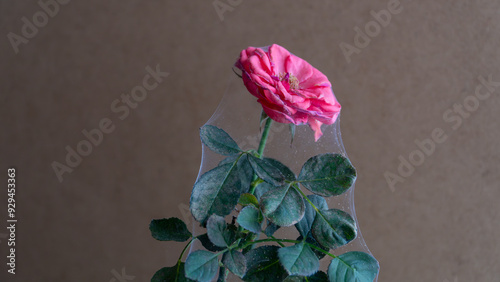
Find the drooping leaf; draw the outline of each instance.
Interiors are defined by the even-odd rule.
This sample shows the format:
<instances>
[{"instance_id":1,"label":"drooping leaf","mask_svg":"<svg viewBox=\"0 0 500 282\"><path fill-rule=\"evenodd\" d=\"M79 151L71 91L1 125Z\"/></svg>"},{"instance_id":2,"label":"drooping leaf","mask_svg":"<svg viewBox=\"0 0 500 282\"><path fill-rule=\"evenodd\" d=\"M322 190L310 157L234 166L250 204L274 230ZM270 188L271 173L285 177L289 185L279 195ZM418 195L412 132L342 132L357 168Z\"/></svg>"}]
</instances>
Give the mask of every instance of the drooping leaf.
<instances>
[{"instance_id":1,"label":"drooping leaf","mask_svg":"<svg viewBox=\"0 0 500 282\"><path fill-rule=\"evenodd\" d=\"M346 244L355 239L357 231L354 219L347 213L343 211L335 209L317 212L311 229L313 236L322 246L333 249L337 248Z\"/></svg>"},{"instance_id":2,"label":"drooping leaf","mask_svg":"<svg viewBox=\"0 0 500 282\"><path fill-rule=\"evenodd\" d=\"M235 240L236 235L234 231L228 228L224 218L217 215L213 215L208 218L207 224L207 233L210 240L213 244L219 247L227 247L231 245Z\"/></svg>"},{"instance_id":3,"label":"drooping leaf","mask_svg":"<svg viewBox=\"0 0 500 282\"><path fill-rule=\"evenodd\" d=\"M264 231L265 235L269 237L273 235L280 227L280 226L275 224L268 220L267 223L267 225Z\"/></svg>"},{"instance_id":4,"label":"drooping leaf","mask_svg":"<svg viewBox=\"0 0 500 282\"><path fill-rule=\"evenodd\" d=\"M179 263L172 267L164 267L157 271L151 279L151 282L193 282L195 281L185 277L184 262L179 262Z\"/></svg>"},{"instance_id":5,"label":"drooping leaf","mask_svg":"<svg viewBox=\"0 0 500 282\"><path fill-rule=\"evenodd\" d=\"M190 210L195 219L204 224L211 214L216 214L220 216L225 216L229 214L236 205L241 194L246 192L251 179L247 178L252 176L242 172L246 170L249 165L246 157L242 156L237 162L225 164L217 167L203 174L195 184L191 195L190 204Z\"/></svg>"},{"instance_id":6,"label":"drooping leaf","mask_svg":"<svg viewBox=\"0 0 500 282\"><path fill-rule=\"evenodd\" d=\"M249 160L252 167L256 174L264 181L269 183L274 186L278 186L283 184L285 179L284 175L283 175L279 169L266 160L258 158L252 155L248 155Z\"/></svg>"},{"instance_id":7,"label":"drooping leaf","mask_svg":"<svg viewBox=\"0 0 500 282\"><path fill-rule=\"evenodd\" d=\"M304 215L305 205L301 195L288 183L280 187L276 187L264 194L260 199L261 209L265 216L272 222L280 226L290 226L300 221Z\"/></svg>"},{"instance_id":8,"label":"drooping leaf","mask_svg":"<svg viewBox=\"0 0 500 282\"><path fill-rule=\"evenodd\" d=\"M279 261L278 255L278 251L279 247L267 245L267 246L258 247L249 251L245 255L247 262L247 272L243 278L244 281L256 282L260 282L264 281L269 282L280 282L287 277L287 273Z\"/></svg>"},{"instance_id":9,"label":"drooping leaf","mask_svg":"<svg viewBox=\"0 0 500 282\"><path fill-rule=\"evenodd\" d=\"M339 154L332 154L328 153L315 156L309 159L303 166L299 175L298 179L307 189L316 194L327 197L342 194L350 188L356 179L356 171L348 159Z\"/></svg>"},{"instance_id":10,"label":"drooping leaf","mask_svg":"<svg viewBox=\"0 0 500 282\"><path fill-rule=\"evenodd\" d=\"M238 203L243 206L254 205L252 206L258 207L259 205L258 201L255 195L248 193L243 193L240 197Z\"/></svg>"},{"instance_id":11,"label":"drooping leaf","mask_svg":"<svg viewBox=\"0 0 500 282\"><path fill-rule=\"evenodd\" d=\"M231 251L226 252L223 257L222 262L230 271L240 278L244 276L246 272L246 259L244 255L242 253L235 250L231 250Z\"/></svg>"},{"instance_id":12,"label":"drooping leaf","mask_svg":"<svg viewBox=\"0 0 500 282\"><path fill-rule=\"evenodd\" d=\"M200 136L203 143L213 151L220 154L230 156L230 155L239 154L241 151L237 144L230 136L230 135L223 130L215 126L211 125L204 125L200 130Z\"/></svg>"},{"instance_id":13,"label":"drooping leaf","mask_svg":"<svg viewBox=\"0 0 500 282\"><path fill-rule=\"evenodd\" d=\"M174 241L183 242L189 239L192 235L187 228L186 224L181 220L177 218L172 217L167 219L155 219L151 221L149 228L153 237L160 241Z\"/></svg>"},{"instance_id":14,"label":"drooping leaf","mask_svg":"<svg viewBox=\"0 0 500 282\"><path fill-rule=\"evenodd\" d=\"M328 276L331 281L354 282L373 282L379 271L379 265L376 259L367 253L356 251L345 253L332 260L328 269Z\"/></svg>"},{"instance_id":15,"label":"drooping leaf","mask_svg":"<svg viewBox=\"0 0 500 282\"><path fill-rule=\"evenodd\" d=\"M218 263L217 254L202 250L199 250L192 253L187 257L185 265L185 273L188 278L202 282L210 281L216 276L218 268Z\"/></svg>"},{"instance_id":16,"label":"drooping leaf","mask_svg":"<svg viewBox=\"0 0 500 282\"><path fill-rule=\"evenodd\" d=\"M303 217L295 226L299 232L305 238L310 231L314 220L316 215L316 211L315 210L308 201L305 201L305 212ZM321 210L328 210L328 205L326 201L323 197L316 195L308 195L307 197L315 206L317 208Z\"/></svg>"},{"instance_id":17,"label":"drooping leaf","mask_svg":"<svg viewBox=\"0 0 500 282\"><path fill-rule=\"evenodd\" d=\"M281 263L290 275L304 276L308 276L312 275L318 271L319 267L319 260L316 255L308 245L303 242L287 247L279 248L278 255Z\"/></svg>"},{"instance_id":18,"label":"drooping leaf","mask_svg":"<svg viewBox=\"0 0 500 282\"><path fill-rule=\"evenodd\" d=\"M256 208L252 206L248 206L244 208L243 208L238 216L237 221L240 226L254 233L260 233L261 231L261 224L263 219L260 211Z\"/></svg>"},{"instance_id":19,"label":"drooping leaf","mask_svg":"<svg viewBox=\"0 0 500 282\"><path fill-rule=\"evenodd\" d=\"M296 177L292 170L285 165L279 161L275 159L269 158L264 158L264 160L265 160L272 165L280 170L281 174L285 177L286 180L291 181L295 181L296 179Z\"/></svg>"},{"instance_id":20,"label":"drooping leaf","mask_svg":"<svg viewBox=\"0 0 500 282\"><path fill-rule=\"evenodd\" d=\"M215 252L221 251L225 249L224 247L219 247L213 244L210 240L207 233L206 233L199 236L197 236L198 240L200 241L204 248L208 250L208 251Z\"/></svg>"}]
</instances>

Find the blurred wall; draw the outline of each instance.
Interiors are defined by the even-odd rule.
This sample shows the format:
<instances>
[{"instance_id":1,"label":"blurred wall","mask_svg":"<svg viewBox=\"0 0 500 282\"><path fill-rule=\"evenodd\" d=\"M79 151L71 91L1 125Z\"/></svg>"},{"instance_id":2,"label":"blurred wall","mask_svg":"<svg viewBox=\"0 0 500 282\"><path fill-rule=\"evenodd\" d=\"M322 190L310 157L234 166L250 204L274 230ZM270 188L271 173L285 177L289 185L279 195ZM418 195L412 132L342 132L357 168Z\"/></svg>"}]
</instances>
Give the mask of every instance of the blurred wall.
<instances>
[{"instance_id":1,"label":"blurred wall","mask_svg":"<svg viewBox=\"0 0 500 282\"><path fill-rule=\"evenodd\" d=\"M491 0L477 1L279 1L79 1L59 0L56 5L42 5L34 1L4 1L0 2L0 63L1 182L6 187L6 170L13 165L17 170L17 260L16 275L7 274L6 189L0 189L0 252L0 281L120 281L117 277L125 275L127 281L148 281L158 268L174 264L183 244L157 242L149 236L148 225L152 218L182 216L186 211L190 192L199 168L201 153L198 129L212 115L224 92L233 64L242 48L278 43L309 62L327 75L342 106L342 129L344 144L359 173L356 189L356 211L365 240L381 266L379 281L434 281L439 282L500 281L499 263L500 249L499 167L500 53L500 2ZM53 162L66 164L67 146L73 150L96 127L105 131L81 160L71 159L75 167L58 178L52 166ZM142 83L145 75L158 67L162 74L141 101L129 104L120 97Z\"/></svg>"}]
</instances>

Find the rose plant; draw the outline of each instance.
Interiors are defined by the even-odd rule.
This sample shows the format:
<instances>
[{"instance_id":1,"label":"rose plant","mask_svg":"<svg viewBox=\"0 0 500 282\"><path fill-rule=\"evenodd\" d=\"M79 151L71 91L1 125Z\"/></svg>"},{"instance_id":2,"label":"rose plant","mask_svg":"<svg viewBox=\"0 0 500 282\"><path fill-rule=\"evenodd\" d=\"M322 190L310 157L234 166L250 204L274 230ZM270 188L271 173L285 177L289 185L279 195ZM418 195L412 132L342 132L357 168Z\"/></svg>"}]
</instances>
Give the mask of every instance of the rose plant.
<instances>
[{"instance_id":1,"label":"rose plant","mask_svg":"<svg viewBox=\"0 0 500 282\"><path fill-rule=\"evenodd\" d=\"M315 281L366 282L374 280L379 270L378 262L369 253L354 251L335 256L330 251L345 245L357 237L357 227L355 221L349 213L338 209L329 208L325 198L343 194L352 186L356 178L356 171L347 158L340 154L327 153L310 157L297 174L280 161L263 155L272 121L291 124L292 141L296 125L308 124L314 132L315 142L322 136L321 125L335 123L341 108L331 89L331 85L326 76L305 61L295 56L279 45L272 45L267 48L250 47L242 51L235 65L241 72L241 77L248 91L257 98L263 109L261 124L265 123L258 148L243 151L231 136L221 128L211 125L204 125L200 130L201 140L206 147L225 157L217 166L201 175L194 185L190 201L190 210L195 220L206 229L206 233L195 236L189 231L185 223L176 217L151 220L150 229L153 238L162 241L188 241L175 266L162 268L155 273L150 281L211 281L217 277L219 281L226 281L229 272L246 281ZM279 228L296 228L300 236L293 240L274 237L275 233ZM184 253L195 240L199 240L206 250L195 250L183 261ZM332 258L326 273L320 270L320 260L326 257Z\"/></svg>"}]
</instances>

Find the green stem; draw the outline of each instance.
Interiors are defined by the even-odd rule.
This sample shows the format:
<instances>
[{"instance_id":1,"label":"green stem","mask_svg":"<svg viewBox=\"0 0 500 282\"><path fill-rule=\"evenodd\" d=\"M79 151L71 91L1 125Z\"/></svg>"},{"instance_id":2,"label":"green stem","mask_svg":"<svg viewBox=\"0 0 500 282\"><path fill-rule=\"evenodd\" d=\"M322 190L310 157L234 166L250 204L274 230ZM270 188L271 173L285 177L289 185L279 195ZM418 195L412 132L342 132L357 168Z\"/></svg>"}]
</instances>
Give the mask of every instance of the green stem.
<instances>
[{"instance_id":1,"label":"green stem","mask_svg":"<svg viewBox=\"0 0 500 282\"><path fill-rule=\"evenodd\" d=\"M260 143L257 151L259 158L262 158L268 137L272 122L272 118L268 118L265 124L264 130L263 131L261 137ZM255 173L253 179L253 180L251 185L249 191L250 194L254 194L256 187L259 182L257 182L258 177Z\"/></svg>"},{"instance_id":2,"label":"green stem","mask_svg":"<svg viewBox=\"0 0 500 282\"><path fill-rule=\"evenodd\" d=\"M197 237L193 237L184 248L182 251L180 256L178 260L178 263L180 263L184 254L188 248L194 241L196 238L197 240Z\"/></svg>"},{"instance_id":3,"label":"green stem","mask_svg":"<svg viewBox=\"0 0 500 282\"><path fill-rule=\"evenodd\" d=\"M268 138L270 128L272 123L272 119L270 118L267 119L261 138L258 150L259 157L261 158L263 157L263 153L265 148L266 142Z\"/></svg>"},{"instance_id":4,"label":"green stem","mask_svg":"<svg viewBox=\"0 0 500 282\"><path fill-rule=\"evenodd\" d=\"M281 247L285 247L285 245L283 243L279 242L277 242ZM275 238L275 237L271 235L272 236L268 236L271 238L277 240L277 238Z\"/></svg>"},{"instance_id":5,"label":"green stem","mask_svg":"<svg viewBox=\"0 0 500 282\"><path fill-rule=\"evenodd\" d=\"M313 204L301 189L294 185L293 181L291 185L293 185L294 189L300 193L304 199L306 199L316 212L318 214L327 222L329 222L328 221L321 211Z\"/></svg>"},{"instance_id":6,"label":"green stem","mask_svg":"<svg viewBox=\"0 0 500 282\"><path fill-rule=\"evenodd\" d=\"M295 185L296 181L295 181L291 183L291 186L295 188L294 189L300 193L304 199L308 201L311 206L312 206L315 211L321 213L320 211L309 199L302 190Z\"/></svg>"}]
</instances>

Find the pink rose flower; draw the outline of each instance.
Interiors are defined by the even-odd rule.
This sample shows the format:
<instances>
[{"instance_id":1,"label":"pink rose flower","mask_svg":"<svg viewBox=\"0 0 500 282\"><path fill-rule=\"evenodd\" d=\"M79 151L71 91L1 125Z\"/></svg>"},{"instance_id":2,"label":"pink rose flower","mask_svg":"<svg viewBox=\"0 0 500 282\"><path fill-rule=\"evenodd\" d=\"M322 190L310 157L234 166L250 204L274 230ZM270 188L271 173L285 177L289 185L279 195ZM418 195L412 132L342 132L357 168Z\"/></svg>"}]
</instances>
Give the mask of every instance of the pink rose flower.
<instances>
[{"instance_id":1,"label":"pink rose flower","mask_svg":"<svg viewBox=\"0 0 500 282\"><path fill-rule=\"evenodd\" d=\"M264 112L272 119L281 123L308 124L315 133L315 142L322 136L321 125L334 123L341 109L340 105L334 95L327 77L304 60L294 55L279 45L274 44L267 48L261 48L249 47L240 53L240 58L234 65L241 70L244 84L250 93L258 98L258 102L262 105Z\"/></svg>"}]
</instances>

